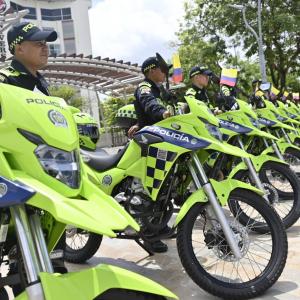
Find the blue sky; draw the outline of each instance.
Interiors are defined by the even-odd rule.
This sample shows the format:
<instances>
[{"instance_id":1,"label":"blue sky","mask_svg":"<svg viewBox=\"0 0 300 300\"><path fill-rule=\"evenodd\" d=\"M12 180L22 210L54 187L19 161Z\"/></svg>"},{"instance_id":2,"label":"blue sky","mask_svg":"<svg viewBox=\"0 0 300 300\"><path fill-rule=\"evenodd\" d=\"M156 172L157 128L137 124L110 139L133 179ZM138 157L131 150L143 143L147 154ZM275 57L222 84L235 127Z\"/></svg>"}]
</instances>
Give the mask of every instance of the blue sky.
<instances>
[{"instance_id":1,"label":"blue sky","mask_svg":"<svg viewBox=\"0 0 300 300\"><path fill-rule=\"evenodd\" d=\"M141 64L144 59L158 52L167 59L171 57L172 53L176 51L170 47L169 43L176 40L175 33L179 27L179 21L184 12L183 7L183 0L93 0L93 6L89 11L91 32L93 55L98 56L114 58Z\"/></svg>"}]
</instances>

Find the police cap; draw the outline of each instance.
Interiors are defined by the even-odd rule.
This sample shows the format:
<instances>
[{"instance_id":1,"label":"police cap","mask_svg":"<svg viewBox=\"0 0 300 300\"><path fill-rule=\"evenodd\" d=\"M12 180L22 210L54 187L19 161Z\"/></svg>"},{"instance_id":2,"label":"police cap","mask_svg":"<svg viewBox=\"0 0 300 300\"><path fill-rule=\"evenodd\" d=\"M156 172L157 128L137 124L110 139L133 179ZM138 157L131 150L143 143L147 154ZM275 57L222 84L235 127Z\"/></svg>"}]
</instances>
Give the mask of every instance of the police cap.
<instances>
[{"instance_id":1,"label":"police cap","mask_svg":"<svg viewBox=\"0 0 300 300\"><path fill-rule=\"evenodd\" d=\"M56 31L42 30L35 25L29 22L22 22L22 23L12 26L10 30L8 31L7 35L7 39L10 52L13 54L16 45L19 44L24 41L44 41L42 40L49 42L55 41L57 38L57 33Z\"/></svg>"},{"instance_id":2,"label":"police cap","mask_svg":"<svg viewBox=\"0 0 300 300\"><path fill-rule=\"evenodd\" d=\"M155 57L150 57L148 58L143 62L141 67L142 71L143 75L144 74L151 69L152 69L160 67L160 64L157 58Z\"/></svg>"},{"instance_id":3,"label":"police cap","mask_svg":"<svg viewBox=\"0 0 300 300\"><path fill-rule=\"evenodd\" d=\"M189 74L189 78L191 78L195 76L195 75L202 74L209 76L211 76L213 73L208 67L204 66L195 66L193 67L192 67Z\"/></svg>"}]
</instances>

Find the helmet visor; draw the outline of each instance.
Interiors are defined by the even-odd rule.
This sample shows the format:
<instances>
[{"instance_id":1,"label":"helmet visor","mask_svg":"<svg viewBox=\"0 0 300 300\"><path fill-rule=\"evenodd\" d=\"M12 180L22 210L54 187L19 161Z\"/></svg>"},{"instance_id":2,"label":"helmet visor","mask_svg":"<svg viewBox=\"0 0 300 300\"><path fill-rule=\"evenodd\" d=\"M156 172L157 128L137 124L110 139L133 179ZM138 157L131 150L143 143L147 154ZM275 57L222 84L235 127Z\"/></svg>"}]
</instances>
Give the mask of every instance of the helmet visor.
<instances>
[{"instance_id":1,"label":"helmet visor","mask_svg":"<svg viewBox=\"0 0 300 300\"><path fill-rule=\"evenodd\" d=\"M79 135L87 136L91 138L91 140L95 143L98 141L99 137L99 133L98 126L94 124L78 124L78 129Z\"/></svg>"}]
</instances>

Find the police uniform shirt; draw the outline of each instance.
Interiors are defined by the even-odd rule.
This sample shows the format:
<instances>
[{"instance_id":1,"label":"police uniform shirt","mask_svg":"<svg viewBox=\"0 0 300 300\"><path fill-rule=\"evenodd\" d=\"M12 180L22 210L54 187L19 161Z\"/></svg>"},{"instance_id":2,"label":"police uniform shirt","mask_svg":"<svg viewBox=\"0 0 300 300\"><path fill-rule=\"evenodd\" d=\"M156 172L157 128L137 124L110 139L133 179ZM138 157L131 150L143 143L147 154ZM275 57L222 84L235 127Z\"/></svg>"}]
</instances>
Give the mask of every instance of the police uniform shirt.
<instances>
[{"instance_id":1,"label":"police uniform shirt","mask_svg":"<svg viewBox=\"0 0 300 300\"><path fill-rule=\"evenodd\" d=\"M18 61L14 59L9 67L4 69L0 70L0 82L6 83L37 92L47 95L49 95L48 86L47 82L41 74L37 71L37 76L32 75L26 68L23 64Z\"/></svg>"},{"instance_id":2,"label":"police uniform shirt","mask_svg":"<svg viewBox=\"0 0 300 300\"><path fill-rule=\"evenodd\" d=\"M206 92L205 88L202 88L202 89L194 85L192 85L192 87L187 90L185 94L185 96L191 96L195 97L195 99L202 101L206 103L209 103L209 99Z\"/></svg>"},{"instance_id":3,"label":"police uniform shirt","mask_svg":"<svg viewBox=\"0 0 300 300\"><path fill-rule=\"evenodd\" d=\"M220 107L224 110L233 110L238 109L238 105L235 98L236 98L236 90L234 87L230 87L225 85L222 85L220 95L221 93L221 100L222 98L220 105L221 103ZM222 104L222 100L224 101Z\"/></svg>"},{"instance_id":4,"label":"police uniform shirt","mask_svg":"<svg viewBox=\"0 0 300 300\"><path fill-rule=\"evenodd\" d=\"M163 113L167 110L163 103L161 99L161 92L158 86L151 80L146 78L143 82L139 84L134 94L135 98L134 104L137 116L139 127L141 128L145 126L151 125L163 119Z\"/></svg>"}]
</instances>

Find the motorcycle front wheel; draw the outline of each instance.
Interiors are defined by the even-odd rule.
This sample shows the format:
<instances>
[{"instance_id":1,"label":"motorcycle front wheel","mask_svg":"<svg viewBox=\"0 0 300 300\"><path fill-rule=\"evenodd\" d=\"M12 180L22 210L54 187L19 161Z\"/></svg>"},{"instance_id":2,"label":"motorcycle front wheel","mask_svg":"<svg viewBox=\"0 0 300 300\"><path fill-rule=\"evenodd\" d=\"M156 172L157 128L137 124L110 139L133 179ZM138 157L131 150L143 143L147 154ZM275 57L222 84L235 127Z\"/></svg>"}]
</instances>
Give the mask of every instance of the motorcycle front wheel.
<instances>
[{"instance_id":1,"label":"motorcycle front wheel","mask_svg":"<svg viewBox=\"0 0 300 300\"><path fill-rule=\"evenodd\" d=\"M179 256L186 271L196 284L208 292L224 299L238 300L256 297L264 292L274 284L281 274L286 262L288 246L284 227L278 215L262 197L250 191L242 189L236 189L230 194L229 201L232 205L238 204L237 207L242 208L233 214L230 209L224 208L226 217L238 243L242 255L240 259L236 258L228 245L217 219L210 220L206 214L206 205L198 203L193 206L178 226L177 245ZM239 216L245 209L251 217L251 222L243 225L239 221ZM259 233L257 229L262 226L267 233Z\"/></svg>"},{"instance_id":2,"label":"motorcycle front wheel","mask_svg":"<svg viewBox=\"0 0 300 300\"><path fill-rule=\"evenodd\" d=\"M83 263L93 257L98 250L101 244L102 240L102 235L97 234L79 229L75 228L70 228L66 230L66 244L65 253L64 257L67 262L74 263L78 264Z\"/></svg>"}]
</instances>

